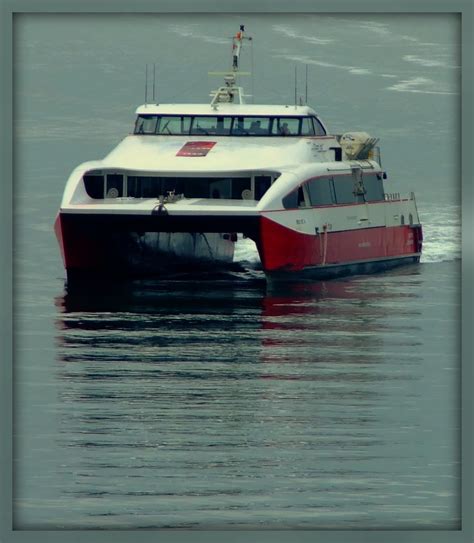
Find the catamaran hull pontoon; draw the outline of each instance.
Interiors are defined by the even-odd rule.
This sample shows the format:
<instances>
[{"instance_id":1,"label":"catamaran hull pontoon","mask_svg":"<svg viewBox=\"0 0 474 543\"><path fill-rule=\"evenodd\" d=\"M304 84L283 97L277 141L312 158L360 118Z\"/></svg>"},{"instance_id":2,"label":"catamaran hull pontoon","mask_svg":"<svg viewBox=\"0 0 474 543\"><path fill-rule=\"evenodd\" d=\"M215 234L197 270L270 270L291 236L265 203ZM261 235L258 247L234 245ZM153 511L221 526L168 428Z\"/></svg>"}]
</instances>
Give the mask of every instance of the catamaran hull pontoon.
<instances>
[{"instance_id":1,"label":"catamaran hull pontoon","mask_svg":"<svg viewBox=\"0 0 474 543\"><path fill-rule=\"evenodd\" d=\"M418 262L421 254L422 232L420 225L383 226L330 232L326 227L316 234L302 233L288 228L266 216L191 216L185 217L165 216L90 215L65 213L58 216L55 227L68 277L88 275L141 276L222 268L228 267L232 262L238 232L254 241L260 257L262 268L270 278L284 280L295 276L326 279L356 273L370 273L388 269L399 265Z\"/></svg>"},{"instance_id":2,"label":"catamaran hull pontoon","mask_svg":"<svg viewBox=\"0 0 474 543\"><path fill-rule=\"evenodd\" d=\"M212 269L230 265L233 261L236 234L224 234L209 232L175 232L161 231L154 225L147 225L147 221L134 219L132 228L130 218L125 217L120 220L112 216L97 216L92 219L83 215L66 215L58 215L55 225L55 232L60 245L63 261L69 278L84 276L135 277Z\"/></svg>"}]
</instances>

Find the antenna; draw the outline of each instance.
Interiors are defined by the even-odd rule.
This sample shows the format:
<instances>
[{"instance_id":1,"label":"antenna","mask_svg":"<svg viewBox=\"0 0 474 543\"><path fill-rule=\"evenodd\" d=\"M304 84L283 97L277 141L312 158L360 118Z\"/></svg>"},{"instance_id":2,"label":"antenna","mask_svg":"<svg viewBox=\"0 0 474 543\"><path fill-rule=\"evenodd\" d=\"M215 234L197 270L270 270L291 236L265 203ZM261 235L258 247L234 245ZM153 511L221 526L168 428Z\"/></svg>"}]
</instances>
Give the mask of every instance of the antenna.
<instances>
[{"instance_id":1,"label":"antenna","mask_svg":"<svg viewBox=\"0 0 474 543\"><path fill-rule=\"evenodd\" d=\"M295 83L294 97L294 101L295 107L296 109L297 103L297 67L295 64L295 78L294 85Z\"/></svg>"},{"instance_id":2,"label":"antenna","mask_svg":"<svg viewBox=\"0 0 474 543\"><path fill-rule=\"evenodd\" d=\"M252 103L255 103L255 98L254 79L254 58L253 41L251 41L251 49L250 47L251 53L251 85L252 99Z\"/></svg>"},{"instance_id":3,"label":"antenna","mask_svg":"<svg viewBox=\"0 0 474 543\"><path fill-rule=\"evenodd\" d=\"M236 73L239 69L240 54L243 41L246 40L251 41L252 37L245 36L245 26L240 24L240 29L235 35L232 39L232 70Z\"/></svg>"},{"instance_id":4,"label":"antenna","mask_svg":"<svg viewBox=\"0 0 474 543\"><path fill-rule=\"evenodd\" d=\"M155 79L156 65L154 62L153 67L153 101L156 105L155 94Z\"/></svg>"},{"instance_id":5,"label":"antenna","mask_svg":"<svg viewBox=\"0 0 474 543\"><path fill-rule=\"evenodd\" d=\"M232 38L232 62L231 71L223 72L208 72L209 75L224 75L224 85L220 87L215 91L212 91L210 95L212 97L211 106L216 109L218 103L244 103L244 98L243 89L236 84L236 80L237 76L247 75L251 75L250 72L246 72L240 71L240 59L241 49L244 41L252 41L252 37L245 36L245 25L240 25L239 30ZM253 56L252 61L253 64Z\"/></svg>"},{"instance_id":6,"label":"antenna","mask_svg":"<svg viewBox=\"0 0 474 543\"><path fill-rule=\"evenodd\" d=\"M145 77L145 106L147 103L147 93L148 75L148 64L146 64Z\"/></svg>"},{"instance_id":7,"label":"antenna","mask_svg":"<svg viewBox=\"0 0 474 543\"><path fill-rule=\"evenodd\" d=\"M306 64L306 78L305 95L305 103L307 106L308 100L308 64Z\"/></svg>"}]
</instances>

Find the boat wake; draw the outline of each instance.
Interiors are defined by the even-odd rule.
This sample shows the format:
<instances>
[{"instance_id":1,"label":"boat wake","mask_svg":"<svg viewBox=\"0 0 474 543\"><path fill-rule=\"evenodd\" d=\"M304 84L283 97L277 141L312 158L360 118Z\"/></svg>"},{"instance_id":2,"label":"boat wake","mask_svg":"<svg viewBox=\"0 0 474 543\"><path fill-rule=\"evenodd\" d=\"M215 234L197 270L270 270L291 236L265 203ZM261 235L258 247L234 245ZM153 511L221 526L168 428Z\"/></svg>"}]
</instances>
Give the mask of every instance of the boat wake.
<instances>
[{"instance_id":1,"label":"boat wake","mask_svg":"<svg viewBox=\"0 0 474 543\"><path fill-rule=\"evenodd\" d=\"M239 235L235 246L234 261L236 263L238 262L246 268L255 269L261 268L259 255L255 243L251 239L245 238Z\"/></svg>"},{"instance_id":2,"label":"boat wake","mask_svg":"<svg viewBox=\"0 0 474 543\"><path fill-rule=\"evenodd\" d=\"M460 93L458 92L451 91L446 88L440 90L440 83L428 78L416 76L410 79L404 79L393 85L385 88L387 90L401 92L407 92L425 94L448 95L455 95Z\"/></svg>"},{"instance_id":3,"label":"boat wake","mask_svg":"<svg viewBox=\"0 0 474 543\"><path fill-rule=\"evenodd\" d=\"M303 41L310 44L319 45L327 45L335 42L334 38L322 38L299 33L293 28L291 26L278 24L273 26L273 30L278 33L288 38L295 38L300 41Z\"/></svg>"},{"instance_id":4,"label":"boat wake","mask_svg":"<svg viewBox=\"0 0 474 543\"><path fill-rule=\"evenodd\" d=\"M438 206L434 204L427 204L420 207L420 214L423 225L423 252L421 258L421 263L434 263L455 261L461 259L461 210L459 205L452 205Z\"/></svg>"}]
</instances>

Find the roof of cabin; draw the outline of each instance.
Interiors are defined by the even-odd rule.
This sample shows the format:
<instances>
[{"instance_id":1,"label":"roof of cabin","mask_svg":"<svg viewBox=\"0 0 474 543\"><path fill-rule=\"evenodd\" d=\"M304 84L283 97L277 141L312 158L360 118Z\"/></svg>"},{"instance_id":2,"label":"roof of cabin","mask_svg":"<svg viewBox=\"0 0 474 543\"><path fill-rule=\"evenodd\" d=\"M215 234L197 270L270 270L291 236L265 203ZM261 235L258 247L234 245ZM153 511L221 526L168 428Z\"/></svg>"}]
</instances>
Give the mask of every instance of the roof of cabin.
<instances>
[{"instance_id":1,"label":"roof of cabin","mask_svg":"<svg viewBox=\"0 0 474 543\"><path fill-rule=\"evenodd\" d=\"M145 104L141 105L136 109L136 113L139 114L204 115L244 115L267 116L305 116L312 115L317 116L316 112L308 106L282 105L232 104L234 103L219 103L217 107L213 107L209 104Z\"/></svg>"}]
</instances>

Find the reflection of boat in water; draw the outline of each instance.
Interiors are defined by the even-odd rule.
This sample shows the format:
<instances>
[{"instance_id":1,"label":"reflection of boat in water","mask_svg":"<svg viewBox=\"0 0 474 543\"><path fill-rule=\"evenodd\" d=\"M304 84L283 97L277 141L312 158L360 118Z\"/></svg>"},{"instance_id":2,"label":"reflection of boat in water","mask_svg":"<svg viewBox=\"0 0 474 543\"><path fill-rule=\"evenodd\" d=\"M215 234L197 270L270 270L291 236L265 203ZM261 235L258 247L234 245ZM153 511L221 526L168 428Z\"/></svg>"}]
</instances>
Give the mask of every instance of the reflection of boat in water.
<instances>
[{"instance_id":1,"label":"reflection of boat in water","mask_svg":"<svg viewBox=\"0 0 474 543\"><path fill-rule=\"evenodd\" d=\"M231 263L238 232L253 240L259 253L263 269L269 277L284 278L298 272L319 278L373 271L420 260L422 233L413 193L406 198L385 192L377 140L362 131L332 136L314 110L306 105L265 105L245 104L243 90L237 83L241 47L245 38L243 25L233 40L233 63L223 86L213 92L211 104L144 104L138 108L134 133L128 136L103 159L82 164L73 171L67 183L55 227L68 277L77 274L135 275L158 274L177 268L192 269Z\"/></svg>"},{"instance_id":2,"label":"reflection of boat in water","mask_svg":"<svg viewBox=\"0 0 474 543\"><path fill-rule=\"evenodd\" d=\"M105 278L100 278L96 281L90 281L86 278L68 283L63 294L54 300L59 313L67 315L73 313L90 315L97 314L98 327L103 313L124 313L128 315L152 315L159 314L168 315L175 312L179 314L209 311L222 315L227 312L232 312L235 302L238 308L261 306L260 298L264 295L267 284L262 276L250 276L246 273L236 274L232 272L218 274L201 272L193 274L178 274L172 279L144 278L128 281L110 281ZM142 322L138 319L138 326L143 326Z\"/></svg>"}]
</instances>

